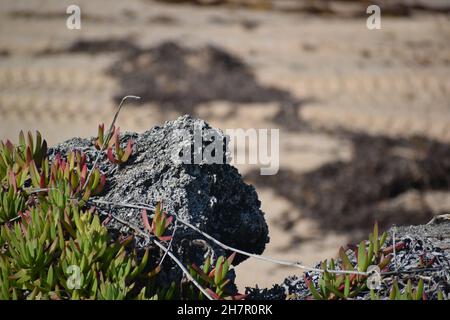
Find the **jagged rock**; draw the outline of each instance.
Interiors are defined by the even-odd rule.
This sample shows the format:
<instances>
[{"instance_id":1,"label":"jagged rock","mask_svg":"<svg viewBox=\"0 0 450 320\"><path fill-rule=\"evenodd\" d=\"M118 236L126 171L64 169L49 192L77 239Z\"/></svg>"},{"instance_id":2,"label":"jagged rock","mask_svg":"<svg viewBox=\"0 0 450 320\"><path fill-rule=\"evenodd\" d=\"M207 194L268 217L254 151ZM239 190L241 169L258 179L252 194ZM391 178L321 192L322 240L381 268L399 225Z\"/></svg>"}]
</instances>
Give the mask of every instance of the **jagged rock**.
<instances>
[{"instance_id":1,"label":"jagged rock","mask_svg":"<svg viewBox=\"0 0 450 320\"><path fill-rule=\"evenodd\" d=\"M268 240L268 228L261 210L257 194L253 186L244 183L237 169L228 164L209 164L206 160L199 164L189 164L177 163L172 160L172 154L180 149L182 142L175 129L188 129L192 144L192 135L196 127L204 130L211 129L206 122L187 116L183 116L174 121L167 122L161 127L155 127L141 134L125 133L120 140L124 143L131 138L135 141L133 154L125 165L117 168L106 161L99 161L102 172L108 172L108 182L105 192L99 199L115 203L120 202L125 203L154 205L161 200L167 213L173 213L226 244L257 254L262 253ZM185 264L194 262L200 265L204 260L204 255L211 250L215 256L230 254L211 242L206 243L200 234L179 223L173 242L173 251ZM57 154L65 154L71 150L83 150L92 161L97 153L92 144L92 139L74 138L56 146L49 151L51 158ZM114 207L101 207L144 230L140 210ZM107 226L113 232L129 235L133 231L113 219ZM213 129L219 140L225 141L225 136L221 131ZM138 247L152 246L141 239L136 243ZM202 151L212 141L203 141L201 145ZM244 261L245 257L238 256L234 264ZM166 259L169 269L178 270ZM180 276L179 270L175 273ZM225 152L225 158L229 155ZM173 224L169 231L173 230Z\"/></svg>"}]
</instances>

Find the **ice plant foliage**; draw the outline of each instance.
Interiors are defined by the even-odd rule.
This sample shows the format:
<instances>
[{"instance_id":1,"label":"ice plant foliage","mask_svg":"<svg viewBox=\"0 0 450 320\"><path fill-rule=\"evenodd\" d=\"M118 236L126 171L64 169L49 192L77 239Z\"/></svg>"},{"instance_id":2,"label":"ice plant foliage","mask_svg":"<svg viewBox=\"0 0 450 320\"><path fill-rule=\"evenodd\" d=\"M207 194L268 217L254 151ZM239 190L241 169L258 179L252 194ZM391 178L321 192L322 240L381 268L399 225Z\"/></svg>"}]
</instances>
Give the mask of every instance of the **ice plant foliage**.
<instances>
[{"instance_id":1,"label":"ice plant foliage","mask_svg":"<svg viewBox=\"0 0 450 320\"><path fill-rule=\"evenodd\" d=\"M214 298L218 300L243 300L246 296L241 294L231 295L227 292L227 285L229 285L231 281L228 277L229 271L236 254L235 252L227 258L220 256L217 260L214 267L213 262L210 256L206 257L204 264L200 267L194 264L190 265L190 272L197 280L200 283L205 287L207 292ZM191 285L190 291L191 299L196 299L194 289ZM203 299L203 295L200 291L198 298Z\"/></svg>"},{"instance_id":2,"label":"ice plant foliage","mask_svg":"<svg viewBox=\"0 0 450 320\"><path fill-rule=\"evenodd\" d=\"M378 266L381 272L386 272L393 258L394 245L383 248L388 234L384 233L379 237L378 225L376 222L373 231L369 236L369 240L360 242L358 246L351 246L347 251L340 247L338 260L331 259L329 263L326 260L321 263L321 269L325 270L318 279L317 284L314 283L309 275L305 274L305 282L309 289L311 294L310 299L322 300L351 299L357 297L359 293L370 290L370 295L371 299L376 300L380 299L379 294L367 287L367 275L350 274L352 275L335 274L329 271L336 270L345 270L352 271L367 272L369 267L373 265ZM423 279L420 279L415 290L413 289L411 280L409 280L404 290L400 290L397 281L394 280L391 287L389 298L393 300L419 300L426 299L423 284ZM405 242L397 242L394 247L397 252L405 247ZM356 265L352 260L349 256L350 251L356 259Z\"/></svg>"},{"instance_id":3,"label":"ice plant foliage","mask_svg":"<svg viewBox=\"0 0 450 320\"><path fill-rule=\"evenodd\" d=\"M91 197L102 193L107 183L107 176L94 164L89 163L87 155L77 150L48 159L47 144L38 131L35 136L21 132L18 144L0 141L0 299L202 299L206 298L236 300L245 299L246 295L236 294L230 273L236 252L227 257L221 256L214 260L210 255L201 266L189 262L186 269L181 268L190 282L171 283L169 287L159 287L157 279L161 271L163 258L159 263L150 261L150 251L136 251L133 240L139 233L124 238L114 239L105 226L114 218L110 213L103 221L95 207L89 207ZM369 292L372 299L384 298L367 286L368 270L370 266L377 266L382 273L388 271L395 253L404 249L407 245L401 241L385 247L387 233L380 235L376 223L368 241L361 241L358 246L349 246L348 250L340 249L338 259L325 260L321 263L319 277L314 278L307 272L304 277L310 292L309 299L354 299L362 292ZM150 239L155 243L163 242L166 254L170 251L176 227L172 226L175 215L164 212L162 204L158 202L150 219L146 210L141 211L142 223ZM115 164L124 164L132 154L133 144L130 140L125 149L120 148L119 130L114 128L105 136L103 124L94 143L98 150L105 151L109 160ZM391 283L389 299L419 300L428 298L421 278L414 289L410 279L406 285L399 284L395 279ZM424 255L420 260L418 268L432 267L435 258L429 259ZM440 290L437 297L442 300L446 298ZM174 261L178 262L174 256L169 254ZM349 271L344 273L332 271Z\"/></svg>"},{"instance_id":4,"label":"ice plant foliage","mask_svg":"<svg viewBox=\"0 0 450 320\"><path fill-rule=\"evenodd\" d=\"M31 179L32 183L35 188L43 188L56 189L61 188L60 182L63 180L69 189L69 192L72 197L82 194L84 200L87 200L91 196L100 194L102 192L106 182L106 177L102 174L98 168L94 168L85 190L82 190L88 175L88 168L85 155L78 151L69 152L66 160L62 159L58 154L54 160L49 170L48 161L46 161L44 168L41 173L33 163L31 163Z\"/></svg>"},{"instance_id":5,"label":"ice plant foliage","mask_svg":"<svg viewBox=\"0 0 450 320\"><path fill-rule=\"evenodd\" d=\"M39 207L34 208L22 215L22 219L10 226L1 226L1 240L8 244L6 251L0 255L1 285L0 299L113 299L126 298L135 284L133 280L143 272L148 260L148 252L139 262L135 252L131 254L125 254L125 248L128 244L112 242L105 227L101 225L99 218L92 210L82 211L75 206L69 206L62 210L56 207L51 206L47 208ZM79 270L78 286L70 286L70 279L72 275L68 272L70 266L77 266ZM115 290L104 289L112 286Z\"/></svg>"},{"instance_id":6,"label":"ice plant foliage","mask_svg":"<svg viewBox=\"0 0 450 320\"><path fill-rule=\"evenodd\" d=\"M71 152L64 158L58 154L50 164L47 154L47 145L38 132L35 140L30 132L26 137L21 131L18 146L9 141L0 143L0 199L0 299L118 299L129 298L131 291L136 285L135 281L143 272L147 264L149 256L148 251L139 258L135 251L126 252L126 247L130 245L131 240L125 242L113 241L94 208L85 208L85 203L91 195L101 194L106 183L106 178L97 167L93 169L93 173L84 190L82 188L87 179L88 165L85 154L77 151ZM78 268L74 286L71 280L70 266Z\"/></svg>"},{"instance_id":7,"label":"ice plant foliage","mask_svg":"<svg viewBox=\"0 0 450 320\"><path fill-rule=\"evenodd\" d=\"M18 144L0 141L0 299L160 299L188 298L180 289L182 285L174 282L167 288L158 287L155 283L161 267L155 263L151 264L149 250L137 251L133 245L134 235L114 240L106 227L111 215L102 221L96 208L88 207L90 197L102 194L108 178L99 169L88 162L86 154L79 151L71 151L66 156L57 155L50 161L47 155L47 144L40 133L24 135L21 131ZM95 142L97 148L107 152L109 160L118 164L126 163L132 152L132 142L123 151L119 145L119 130L114 130L110 139L103 135L103 124L99 129L99 136ZM174 218L163 212L162 206L158 203L150 225L146 212L142 212L145 228L161 241L172 240L166 233ZM214 289L217 296L221 298L230 263L219 258L217 265L220 269L220 276L210 272L218 289ZM199 297L199 290L194 286L190 289L194 296ZM115 146L115 157L111 148Z\"/></svg>"},{"instance_id":8,"label":"ice plant foliage","mask_svg":"<svg viewBox=\"0 0 450 320\"><path fill-rule=\"evenodd\" d=\"M133 141L131 140L128 141L125 149L121 148L120 143L120 128L116 129L113 125L111 132L109 132L105 135L105 129L104 124L100 124L98 130L98 136L95 141L95 147L99 150L107 150L107 156L110 161L115 164L122 164L127 162L132 152L133 146ZM114 147L114 152L112 151Z\"/></svg>"},{"instance_id":9,"label":"ice plant foliage","mask_svg":"<svg viewBox=\"0 0 450 320\"><path fill-rule=\"evenodd\" d=\"M19 145L15 145L8 140L6 142L0 141L0 178L3 180L11 169L17 176L22 171L20 170L27 168L32 161L40 167L47 155L47 144L38 131L36 134L36 139L34 139L32 134L29 132L26 139L24 134L21 130L19 137Z\"/></svg>"},{"instance_id":10,"label":"ice plant foliage","mask_svg":"<svg viewBox=\"0 0 450 320\"><path fill-rule=\"evenodd\" d=\"M163 212L161 202L158 202L156 206L151 225L149 223L147 212L146 210L142 210L141 215L142 215L143 223L146 229L152 234L162 241L167 241L171 240L172 236L164 236L168 227L169 227L173 220L173 216L169 216Z\"/></svg>"},{"instance_id":11,"label":"ice plant foliage","mask_svg":"<svg viewBox=\"0 0 450 320\"><path fill-rule=\"evenodd\" d=\"M0 224L16 217L19 211L23 210L26 204L26 194L23 189L30 176L30 170L36 170L48 164L47 155L47 144L38 131L35 139L31 133L28 133L26 140L24 133L21 131L19 137L19 145L14 145L11 141L7 140L6 142L0 141L0 188L1 192L0 197Z\"/></svg>"},{"instance_id":12,"label":"ice plant foliage","mask_svg":"<svg viewBox=\"0 0 450 320\"><path fill-rule=\"evenodd\" d=\"M424 291L424 284L423 279L420 279L418 284L417 289L413 289L411 280L408 280L407 286L406 287L403 293L401 291L396 281L394 281L389 298L392 300L425 300L427 299L426 295Z\"/></svg>"}]
</instances>

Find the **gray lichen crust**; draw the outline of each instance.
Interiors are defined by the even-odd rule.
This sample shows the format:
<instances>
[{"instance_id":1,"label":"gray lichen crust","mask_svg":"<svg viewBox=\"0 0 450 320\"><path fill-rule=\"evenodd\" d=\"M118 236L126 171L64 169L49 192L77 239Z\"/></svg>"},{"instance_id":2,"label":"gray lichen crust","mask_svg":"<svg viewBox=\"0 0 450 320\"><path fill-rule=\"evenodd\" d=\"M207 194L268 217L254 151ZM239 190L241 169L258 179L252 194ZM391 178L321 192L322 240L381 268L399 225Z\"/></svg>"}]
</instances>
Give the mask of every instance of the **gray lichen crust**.
<instances>
[{"instance_id":1,"label":"gray lichen crust","mask_svg":"<svg viewBox=\"0 0 450 320\"><path fill-rule=\"evenodd\" d=\"M157 201L161 201L166 212L173 213L226 244L252 253L261 254L269 240L267 227L257 194L253 186L244 183L236 168L228 164L209 164L205 162L198 164L184 164L173 160L173 156L186 144L186 139L182 140L177 133L181 128L192 136L195 129L210 130L210 126L204 121L187 116L182 116L176 120L167 122L161 127L155 127L141 134L125 133L120 140L124 143L131 138L135 141L133 154L126 164L117 168L105 161L100 161L100 167L103 172L109 172L107 178L108 182L105 192L99 199L112 202L155 205ZM178 223L178 228L174 238L173 247L180 259L186 259L200 264L206 251L212 250L215 256L229 253L210 242L206 243L200 234ZM74 138L58 145L50 150L51 157L58 153L64 154L71 150L83 150L91 160L97 155L91 139ZM143 229L140 210L109 206L108 211ZM107 228L124 233L131 233L129 229L112 220ZM226 137L220 130L212 129L217 137L226 141ZM203 141L200 146L204 150L212 141ZM238 256L235 263L243 261L246 257ZM144 241L139 241L138 246L148 246ZM193 139L189 143L194 148ZM224 157L228 157L228 152L224 152Z\"/></svg>"}]
</instances>

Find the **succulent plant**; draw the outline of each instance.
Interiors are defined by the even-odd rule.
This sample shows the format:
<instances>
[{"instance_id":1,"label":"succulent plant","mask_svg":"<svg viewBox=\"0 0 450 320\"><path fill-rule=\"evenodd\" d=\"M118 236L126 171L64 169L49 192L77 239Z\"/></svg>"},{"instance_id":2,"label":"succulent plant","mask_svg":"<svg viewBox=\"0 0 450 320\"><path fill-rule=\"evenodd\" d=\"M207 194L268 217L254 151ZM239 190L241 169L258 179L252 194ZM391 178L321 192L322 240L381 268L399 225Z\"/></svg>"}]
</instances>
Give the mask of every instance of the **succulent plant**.
<instances>
[{"instance_id":1,"label":"succulent plant","mask_svg":"<svg viewBox=\"0 0 450 320\"><path fill-rule=\"evenodd\" d=\"M62 210L45 202L20 215L22 220L1 227L1 234L2 242L8 243L5 252L0 255L0 265L3 275L7 275L8 281L2 283L2 299L16 298L61 299L69 298L74 299L118 298L127 296L106 294L108 283L126 283L121 293L129 293L134 286L132 280L142 273L148 261L148 251L139 262L136 253L127 254L125 248L130 242L125 243L113 242L106 228L101 223L99 217L93 210L83 211L76 206L69 206ZM72 288L68 283L70 266L76 266L79 270L80 287Z\"/></svg>"},{"instance_id":2,"label":"succulent plant","mask_svg":"<svg viewBox=\"0 0 450 320\"><path fill-rule=\"evenodd\" d=\"M16 217L17 217L18 213L24 209L25 205L25 199L23 195L15 190L13 186L9 186L7 191L0 193L0 223L4 223Z\"/></svg>"},{"instance_id":3,"label":"succulent plant","mask_svg":"<svg viewBox=\"0 0 450 320\"><path fill-rule=\"evenodd\" d=\"M212 263L212 257L208 256L200 268L196 264L192 264L189 268L191 274L206 290L211 297L218 300L242 300L247 296L240 294L230 295L227 291L227 285L231 282L229 275L230 268L235 257L236 253L232 253L227 259L223 256L218 257L214 266ZM198 299L204 299L202 292L196 292L191 284L190 289L190 294L192 299L196 299L195 295L198 294Z\"/></svg>"},{"instance_id":4,"label":"succulent plant","mask_svg":"<svg viewBox=\"0 0 450 320\"><path fill-rule=\"evenodd\" d=\"M16 177L21 178L29 173L27 171L32 160L39 168L41 166L47 154L47 144L45 140L42 140L42 135L38 132L36 132L36 141L30 132L28 132L28 144L25 138L24 134L21 130L19 137L19 145L15 145L8 140L6 142L0 141L0 181L3 182L7 179L11 171Z\"/></svg>"},{"instance_id":5,"label":"succulent plant","mask_svg":"<svg viewBox=\"0 0 450 320\"><path fill-rule=\"evenodd\" d=\"M122 164L127 162L132 152L133 146L133 141L129 140L125 149L122 149L120 145L120 128L115 129L115 125L111 128L111 132L108 132L105 136L104 128L105 130L104 124L101 124L98 129L98 137L96 138L94 143L96 148L99 150L107 150L107 156L110 161L115 164ZM112 151L114 147L114 152Z\"/></svg>"},{"instance_id":6,"label":"succulent plant","mask_svg":"<svg viewBox=\"0 0 450 320\"><path fill-rule=\"evenodd\" d=\"M335 260L331 259L329 264L326 259L320 267L323 271L316 284L308 274L305 274L305 282L311 293L310 299L322 300L343 299L351 299L355 298L362 292L370 292L370 299L377 300L388 298L392 300L427 300L427 295L424 289L424 283L422 278L418 279L415 289L413 283L410 278L405 286L398 283L396 276L389 279L390 285L389 297L381 297L379 293L367 286L367 280L368 276L365 274L340 274L332 272L334 270L341 270L367 273L369 266L375 265L380 269L383 282L383 272L388 272L393 255L394 250L398 252L406 247L405 242L399 241L395 245L385 246L388 233L384 233L379 237L378 226L376 223L368 241L361 241L358 246L348 246L351 248L346 251L341 247L339 251L339 259ZM425 268L433 265L433 259L428 260L424 255L420 260L418 268ZM438 299L445 299L440 290L437 295ZM351 259L349 254L353 254Z\"/></svg>"},{"instance_id":7,"label":"succulent plant","mask_svg":"<svg viewBox=\"0 0 450 320\"><path fill-rule=\"evenodd\" d=\"M152 271L149 264L150 254L148 250L138 252L133 245L133 236L114 240L106 227L109 217L102 222L96 209L88 206L90 197L101 193L106 185L106 176L96 167L90 167L86 155L79 151L69 152L65 158L57 154L50 163L47 154L47 145L38 132L35 139L29 132L27 138L21 131L18 146L8 141L0 143L0 300L11 299L163 299L188 298L181 290L182 284L173 282L169 287L158 287L155 281L161 270L159 265ZM99 126L99 136L95 142L96 147L103 151L108 149L108 157L115 163L125 163L132 153L132 143L123 151L119 145L119 129L114 129L110 139L104 137L103 126ZM163 212L162 205L158 202L150 225L146 210L141 213L146 229L161 241L169 240L173 237L166 234L174 218ZM217 271L207 269L213 282L210 287L218 298L223 295L227 275L232 258L226 260L219 258L216 267ZM192 287L190 292L197 297L199 291L196 287ZM115 146L115 158L111 153Z\"/></svg>"},{"instance_id":8,"label":"succulent plant","mask_svg":"<svg viewBox=\"0 0 450 320\"><path fill-rule=\"evenodd\" d=\"M339 261L331 259L329 265L326 260L322 262L321 267L324 271L318 282L319 288L315 287L309 276L305 274L305 281L311 292L312 298L321 300L336 299L347 299L355 297L363 290L367 289L366 282L368 276L355 274L337 274L328 271L337 270L355 271L362 272L367 272L368 267L372 265L377 265L382 271L388 265L392 258L389 252L381 249L385 242L387 237L386 232L379 236L378 225L379 224L375 223L373 231L369 236L369 241L360 241L359 245L353 248L357 263L353 264L345 250L341 247L339 251Z\"/></svg>"},{"instance_id":9,"label":"succulent plant","mask_svg":"<svg viewBox=\"0 0 450 320\"><path fill-rule=\"evenodd\" d=\"M135 285L133 281L144 271L150 255L147 250L140 260L136 252L128 252L124 249L130 244L131 238L124 242L112 241L111 237L94 209L85 209L85 202L92 195L101 194L107 178L95 167L84 191L82 188L88 176L88 166L85 155L80 152L70 152L65 160L58 154L50 165L47 156L47 145L38 132L35 139L28 133L28 144L21 131L18 146L13 145L10 141L0 143L0 172L1 176L0 195L0 299L110 299L127 298ZM73 288L67 283L71 275L69 270L72 265L79 268L80 287ZM29 186L37 188L39 192L30 192Z\"/></svg>"},{"instance_id":10,"label":"succulent plant","mask_svg":"<svg viewBox=\"0 0 450 320\"><path fill-rule=\"evenodd\" d=\"M151 225L149 223L147 212L146 210L142 210L141 214L145 228L152 234L162 241L166 241L171 240L172 236L164 236L168 227L169 227L173 220L173 216L169 216L163 212L161 202L158 202L156 206Z\"/></svg>"},{"instance_id":11,"label":"succulent plant","mask_svg":"<svg viewBox=\"0 0 450 320\"><path fill-rule=\"evenodd\" d=\"M108 147L112 147L112 143L113 143L110 138L108 142L107 136L109 133L106 136L104 130L105 130L105 126L104 124L100 124L98 128L98 135L96 139L94 141L94 145L97 150L104 150L108 148ZM112 130L113 133L115 131L115 127L113 125Z\"/></svg>"},{"instance_id":12,"label":"succulent plant","mask_svg":"<svg viewBox=\"0 0 450 320\"><path fill-rule=\"evenodd\" d=\"M400 291L397 281L394 281L391 289L389 299L392 300L426 300L427 298L426 294L424 291L424 284L423 279L420 279L419 281L416 289L413 289L411 280L408 280L407 284L402 293L401 289Z\"/></svg>"}]
</instances>

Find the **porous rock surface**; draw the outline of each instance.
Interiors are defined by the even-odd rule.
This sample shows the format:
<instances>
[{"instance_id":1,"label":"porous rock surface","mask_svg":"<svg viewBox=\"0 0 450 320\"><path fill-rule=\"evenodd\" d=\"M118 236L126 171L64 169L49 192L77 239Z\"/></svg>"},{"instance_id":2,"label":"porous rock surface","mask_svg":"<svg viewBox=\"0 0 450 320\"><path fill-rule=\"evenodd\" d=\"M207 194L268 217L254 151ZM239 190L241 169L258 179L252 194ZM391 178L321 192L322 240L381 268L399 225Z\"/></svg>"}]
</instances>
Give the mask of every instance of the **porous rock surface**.
<instances>
[{"instance_id":1,"label":"porous rock surface","mask_svg":"<svg viewBox=\"0 0 450 320\"><path fill-rule=\"evenodd\" d=\"M101 170L107 174L107 185L103 195L96 199L117 203L123 203L156 205L157 201L162 201L165 212L174 213L225 244L254 253L261 254L269 240L268 230L256 191L253 186L245 184L236 168L228 164L212 164L205 161L199 164L184 164L173 160L172 155L180 150L183 143L191 144L191 148L204 148L211 142L204 139L201 145L193 145L193 135L195 128L204 130L211 129L205 121L182 115L178 120L166 122L162 127L155 127L141 134L129 133L122 134L121 141L124 145L130 138L135 141L132 155L127 163L118 167L111 165L104 156L99 163ZM204 255L212 252L214 256L231 254L210 241L206 242L199 233L179 223L173 241L173 251L185 264L194 262L200 265L204 259ZM50 158L58 154L65 154L71 150L81 150L86 153L91 162L97 154L91 139L74 138L60 144L49 150ZM98 205L104 210L111 213L144 230L140 210ZM133 231L113 219L107 225L109 230L123 234L129 234ZM176 129L188 130L190 141L181 140ZM214 129L217 138L226 141L226 136L219 130ZM140 247L152 246L145 241L141 240L136 243ZM246 258L239 255L234 263L237 264ZM174 223L168 230L169 235L173 231ZM229 158L229 153L225 150L224 159Z\"/></svg>"}]
</instances>

